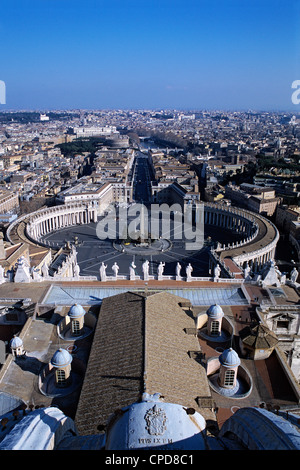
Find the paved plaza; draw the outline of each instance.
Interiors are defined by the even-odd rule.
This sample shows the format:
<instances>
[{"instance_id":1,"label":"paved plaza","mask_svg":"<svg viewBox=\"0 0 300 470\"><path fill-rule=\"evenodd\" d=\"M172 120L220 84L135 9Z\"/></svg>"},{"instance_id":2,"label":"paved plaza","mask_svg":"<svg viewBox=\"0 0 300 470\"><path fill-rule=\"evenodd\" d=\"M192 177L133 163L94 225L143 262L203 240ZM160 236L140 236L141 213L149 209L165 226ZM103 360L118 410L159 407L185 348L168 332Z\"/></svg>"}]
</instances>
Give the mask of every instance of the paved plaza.
<instances>
[{"instance_id":1,"label":"paved plaza","mask_svg":"<svg viewBox=\"0 0 300 470\"><path fill-rule=\"evenodd\" d=\"M129 266L133 260L135 262L137 275L142 275L142 263L147 259L149 262L149 276L157 275L158 264L161 262L165 263L164 271L164 275L170 276L174 276L177 262L181 263L182 269L181 275L185 277L185 268L190 262L193 267L193 276L203 277L209 275L209 253L210 247L207 236L213 240L225 243L232 239L232 232L223 230L222 232L216 228L208 226L205 229L205 236L206 240L204 246L199 250L186 250L185 240L172 240L172 232L171 235L171 240L165 242L166 248L164 252L157 249L155 243L150 248L123 244L125 251L120 251L120 244L111 239L101 240L98 238L96 230L97 224L93 223L64 228L60 230L49 234L43 237L43 242L48 242L51 247L56 248L63 246L68 242L72 244L76 243L77 257L81 276L98 276L101 263L104 262L107 267L107 275L112 276L113 274L111 268L115 261L119 266L119 275L129 275Z\"/></svg>"}]
</instances>

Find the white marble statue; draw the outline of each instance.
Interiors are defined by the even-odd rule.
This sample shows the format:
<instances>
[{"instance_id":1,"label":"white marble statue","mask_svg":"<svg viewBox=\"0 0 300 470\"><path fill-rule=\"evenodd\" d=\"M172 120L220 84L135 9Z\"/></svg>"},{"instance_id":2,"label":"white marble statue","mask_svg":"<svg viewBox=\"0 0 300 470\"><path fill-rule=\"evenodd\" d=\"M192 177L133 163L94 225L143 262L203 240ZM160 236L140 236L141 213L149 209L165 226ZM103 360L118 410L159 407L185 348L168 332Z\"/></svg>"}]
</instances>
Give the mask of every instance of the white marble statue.
<instances>
[{"instance_id":1,"label":"white marble statue","mask_svg":"<svg viewBox=\"0 0 300 470\"><path fill-rule=\"evenodd\" d=\"M220 276L221 270L219 265L217 264L214 269L214 279L218 279Z\"/></svg>"},{"instance_id":2,"label":"white marble statue","mask_svg":"<svg viewBox=\"0 0 300 470\"><path fill-rule=\"evenodd\" d=\"M158 278L162 278L163 273L165 264L164 262L160 262L159 266L158 267Z\"/></svg>"},{"instance_id":3,"label":"white marble statue","mask_svg":"<svg viewBox=\"0 0 300 470\"><path fill-rule=\"evenodd\" d=\"M248 264L247 262L246 265L244 269L244 278L245 280L249 280L250 278L251 269L249 265Z\"/></svg>"},{"instance_id":4,"label":"white marble statue","mask_svg":"<svg viewBox=\"0 0 300 470\"><path fill-rule=\"evenodd\" d=\"M80 268L77 262L74 267L73 274L75 278L78 278L80 274Z\"/></svg>"},{"instance_id":5,"label":"white marble statue","mask_svg":"<svg viewBox=\"0 0 300 470\"><path fill-rule=\"evenodd\" d=\"M191 264L189 263L187 267L186 268L186 274L187 280L190 280L192 275L193 268Z\"/></svg>"},{"instance_id":6,"label":"white marble statue","mask_svg":"<svg viewBox=\"0 0 300 470\"><path fill-rule=\"evenodd\" d=\"M181 269L182 267L180 263L178 262L177 261L176 270L176 278L180 278L181 276Z\"/></svg>"},{"instance_id":7,"label":"white marble statue","mask_svg":"<svg viewBox=\"0 0 300 470\"><path fill-rule=\"evenodd\" d=\"M132 261L130 267L129 265L130 280L135 280L135 274L136 264L135 266L134 261Z\"/></svg>"},{"instance_id":8,"label":"white marble statue","mask_svg":"<svg viewBox=\"0 0 300 470\"><path fill-rule=\"evenodd\" d=\"M44 263L41 269L42 276L45 278L48 276L48 265L47 267L46 263Z\"/></svg>"},{"instance_id":9,"label":"white marble statue","mask_svg":"<svg viewBox=\"0 0 300 470\"><path fill-rule=\"evenodd\" d=\"M298 274L299 274L297 269L298 268L294 267L290 274L290 280L292 283L296 283L298 278Z\"/></svg>"},{"instance_id":10,"label":"white marble statue","mask_svg":"<svg viewBox=\"0 0 300 470\"><path fill-rule=\"evenodd\" d=\"M149 278L149 261L148 260L144 261L144 262L142 266L144 276L144 280L148 280Z\"/></svg>"},{"instance_id":11,"label":"white marble statue","mask_svg":"<svg viewBox=\"0 0 300 470\"><path fill-rule=\"evenodd\" d=\"M71 252L70 251L70 256L71 260L75 263L77 263L77 251L74 245L72 245Z\"/></svg>"},{"instance_id":12,"label":"white marble statue","mask_svg":"<svg viewBox=\"0 0 300 470\"><path fill-rule=\"evenodd\" d=\"M33 268L32 273L32 277L34 281L40 281L42 280L42 276L40 274L39 269L35 268Z\"/></svg>"},{"instance_id":13,"label":"white marble statue","mask_svg":"<svg viewBox=\"0 0 300 470\"><path fill-rule=\"evenodd\" d=\"M102 262L100 268L100 280L104 282L106 281L106 273L107 265L104 264L104 262Z\"/></svg>"},{"instance_id":14,"label":"white marble statue","mask_svg":"<svg viewBox=\"0 0 300 470\"><path fill-rule=\"evenodd\" d=\"M114 272L115 278L117 278L119 269L119 266L118 265L115 261L112 267L112 271Z\"/></svg>"}]
</instances>

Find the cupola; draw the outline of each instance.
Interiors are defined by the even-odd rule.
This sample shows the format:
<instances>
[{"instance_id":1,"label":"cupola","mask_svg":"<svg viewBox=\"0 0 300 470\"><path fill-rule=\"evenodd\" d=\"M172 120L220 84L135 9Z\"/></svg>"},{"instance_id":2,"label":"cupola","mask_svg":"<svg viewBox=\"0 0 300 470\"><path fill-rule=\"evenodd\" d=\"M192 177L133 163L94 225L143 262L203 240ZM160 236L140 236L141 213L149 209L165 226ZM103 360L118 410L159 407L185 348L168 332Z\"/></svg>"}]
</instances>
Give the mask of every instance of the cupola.
<instances>
[{"instance_id":1,"label":"cupola","mask_svg":"<svg viewBox=\"0 0 300 470\"><path fill-rule=\"evenodd\" d=\"M72 357L70 353L66 350L61 348L56 351L51 360L51 365L56 369L55 376L56 386L61 387L67 386L70 382L70 378Z\"/></svg>"},{"instance_id":2,"label":"cupola","mask_svg":"<svg viewBox=\"0 0 300 470\"><path fill-rule=\"evenodd\" d=\"M82 306L78 304L73 304L68 313L68 315L70 319L72 336L78 336L82 333L84 326L84 317L86 313L86 312Z\"/></svg>"},{"instance_id":3,"label":"cupola","mask_svg":"<svg viewBox=\"0 0 300 470\"><path fill-rule=\"evenodd\" d=\"M25 352L23 346L23 342L21 338L15 335L11 341L10 344L11 350L13 355L16 356L20 356L24 355Z\"/></svg>"},{"instance_id":4,"label":"cupola","mask_svg":"<svg viewBox=\"0 0 300 470\"><path fill-rule=\"evenodd\" d=\"M220 386L226 388L234 388L236 384L237 374L238 368L241 362L239 357L237 353L231 348L230 348L223 351L219 358L220 366L219 376L218 381Z\"/></svg>"},{"instance_id":5,"label":"cupola","mask_svg":"<svg viewBox=\"0 0 300 470\"><path fill-rule=\"evenodd\" d=\"M220 305L214 304L215 305L211 305L207 311L208 322L207 327L207 331L210 337L211 336L219 336L221 335L222 323L222 319L224 315L224 313Z\"/></svg>"}]
</instances>

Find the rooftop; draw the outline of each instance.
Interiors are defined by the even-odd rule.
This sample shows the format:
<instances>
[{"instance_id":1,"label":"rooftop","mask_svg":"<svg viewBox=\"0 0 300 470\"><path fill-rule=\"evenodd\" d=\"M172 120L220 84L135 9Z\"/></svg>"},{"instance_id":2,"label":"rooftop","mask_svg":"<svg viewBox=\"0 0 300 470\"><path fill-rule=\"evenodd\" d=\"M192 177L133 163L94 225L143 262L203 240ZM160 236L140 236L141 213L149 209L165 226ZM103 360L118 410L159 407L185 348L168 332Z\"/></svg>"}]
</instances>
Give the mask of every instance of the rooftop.
<instances>
[{"instance_id":1,"label":"rooftop","mask_svg":"<svg viewBox=\"0 0 300 470\"><path fill-rule=\"evenodd\" d=\"M248 370L253 380L253 390L247 398L235 400L219 395L208 387L205 370L205 358L219 356L230 344L211 343L195 336L195 318L199 312L206 312L208 307L216 303L220 304L225 315L234 326L234 342L245 327L249 326L256 314L255 310L263 300L270 306L283 308L287 305L297 308L299 297L295 290L288 286L281 286L279 296L272 294L272 289L246 284L242 289L239 284L204 282L192 283L167 281L164 289L159 289L160 281L149 281L145 295L145 282L107 282L105 289L100 282L79 282L50 284L45 282L28 284L9 283L0 285L0 305L11 305L21 299L30 299L38 304L39 315L30 317L26 327L18 326L27 355L26 360L11 361L9 366L1 368L0 392L12 397L19 397L28 404L50 406L54 400L40 393L37 386L39 373L60 347L66 349L73 344L56 335L58 320L67 313L72 305L77 302L87 310L100 311L91 349L91 336L82 340L76 354L88 365L80 397L79 392L55 402L72 417L78 404L76 418L81 434L98 433L97 426L104 424L110 413L139 399L145 388L148 393L162 393L166 401L201 408L200 413L208 420L212 419L214 405L218 406L217 421L220 425L239 408L250 406L258 406L263 402L283 407L298 408L298 400L290 384L279 352L264 360L241 359L242 366Z\"/></svg>"},{"instance_id":2,"label":"rooftop","mask_svg":"<svg viewBox=\"0 0 300 470\"><path fill-rule=\"evenodd\" d=\"M184 299L166 292L146 295L129 292L103 299L95 334L76 415L76 424L81 434L93 434L97 432L97 426L105 426L110 415L117 409L127 406L140 399L144 391L150 394L160 392L166 402L177 403L189 407L198 408L197 399L206 398L210 405L202 406L200 413L205 417L212 418L210 392L205 371L188 353L199 349L197 338L186 333L185 329L194 328L195 324L191 312L179 306ZM114 322L110 321L113 314Z\"/></svg>"},{"instance_id":3,"label":"rooftop","mask_svg":"<svg viewBox=\"0 0 300 470\"><path fill-rule=\"evenodd\" d=\"M167 292L189 300L194 306L205 305L210 305L217 303L220 305L247 305L248 301L240 285L220 285L221 283L217 286L213 283L208 283L207 287L189 287L186 282L172 282L168 288L164 282L164 288L160 287L162 285L156 282L153 286L156 292ZM128 291L128 289L138 292L144 291L145 287L145 283L143 281L134 285L124 282L116 286L116 282L112 283L105 283L106 287L102 287L103 283L98 283L99 287L94 282L94 287L90 286L86 286L64 285L65 286L56 285L52 285L42 301L47 304L60 304L65 305L71 303L69 302L90 304L101 303L104 299L114 295Z\"/></svg>"}]
</instances>

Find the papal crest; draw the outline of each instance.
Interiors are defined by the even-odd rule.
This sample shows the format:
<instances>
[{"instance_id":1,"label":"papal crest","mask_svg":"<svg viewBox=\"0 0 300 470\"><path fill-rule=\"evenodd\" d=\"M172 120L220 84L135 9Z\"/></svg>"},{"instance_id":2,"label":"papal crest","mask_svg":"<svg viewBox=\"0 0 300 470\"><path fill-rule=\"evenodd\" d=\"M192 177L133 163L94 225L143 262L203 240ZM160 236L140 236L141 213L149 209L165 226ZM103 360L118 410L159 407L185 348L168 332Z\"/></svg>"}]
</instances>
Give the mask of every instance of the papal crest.
<instances>
[{"instance_id":1,"label":"papal crest","mask_svg":"<svg viewBox=\"0 0 300 470\"><path fill-rule=\"evenodd\" d=\"M165 412L160 408L156 405L154 405L153 408L148 410L144 417L144 420L145 418L147 424L146 429L147 429L149 434L154 435L162 435L165 431L167 429L165 425L167 418Z\"/></svg>"}]
</instances>

